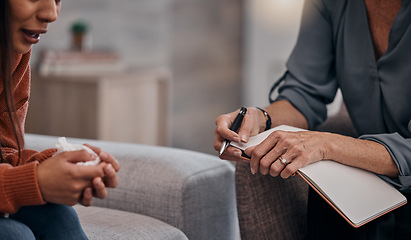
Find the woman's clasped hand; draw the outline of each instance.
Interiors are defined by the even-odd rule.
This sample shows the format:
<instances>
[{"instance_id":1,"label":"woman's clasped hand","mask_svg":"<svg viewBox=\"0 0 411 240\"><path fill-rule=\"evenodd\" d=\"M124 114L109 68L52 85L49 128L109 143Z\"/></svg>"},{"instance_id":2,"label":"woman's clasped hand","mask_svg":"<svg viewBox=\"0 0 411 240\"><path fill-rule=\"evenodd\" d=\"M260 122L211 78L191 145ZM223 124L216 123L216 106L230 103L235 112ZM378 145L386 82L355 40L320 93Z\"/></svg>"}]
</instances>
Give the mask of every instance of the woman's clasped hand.
<instances>
[{"instance_id":1,"label":"woman's clasped hand","mask_svg":"<svg viewBox=\"0 0 411 240\"><path fill-rule=\"evenodd\" d=\"M91 206L93 197L104 199L107 195L107 187L117 187L118 181L116 173L120 167L118 162L109 154L96 147L86 145L90 148L100 157L101 161L97 166L88 166L78 165L75 163L90 161L94 160L92 155L85 150L66 152L58 154L40 163L37 169L37 176L40 190L45 201L55 203L67 205L74 205L78 203L87 206Z\"/></svg>"}]
</instances>

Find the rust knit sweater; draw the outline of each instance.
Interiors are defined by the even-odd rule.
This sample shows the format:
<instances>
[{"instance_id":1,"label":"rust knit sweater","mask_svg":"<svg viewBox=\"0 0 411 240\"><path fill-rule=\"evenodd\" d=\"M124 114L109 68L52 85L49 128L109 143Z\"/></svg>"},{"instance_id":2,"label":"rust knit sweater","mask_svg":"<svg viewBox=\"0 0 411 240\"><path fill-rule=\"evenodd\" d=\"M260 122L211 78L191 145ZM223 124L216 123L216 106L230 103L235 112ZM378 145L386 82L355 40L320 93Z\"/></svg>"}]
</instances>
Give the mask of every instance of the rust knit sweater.
<instances>
[{"instance_id":1,"label":"rust knit sweater","mask_svg":"<svg viewBox=\"0 0 411 240\"><path fill-rule=\"evenodd\" d=\"M44 204L45 203L39 189L36 172L38 163L54 155L55 149L48 149L40 153L32 150L22 150L20 162L19 160L18 145L12 129L12 125L9 118L4 98L4 94L2 84L0 84L0 140L4 159L6 163L0 163L0 212L5 213L13 213L23 206ZM31 52L23 55L18 54L14 57L12 81L12 88L18 122L21 131L24 132L24 123L27 111L30 86L30 72L29 61ZM23 146L24 142L20 141L20 146Z\"/></svg>"}]
</instances>

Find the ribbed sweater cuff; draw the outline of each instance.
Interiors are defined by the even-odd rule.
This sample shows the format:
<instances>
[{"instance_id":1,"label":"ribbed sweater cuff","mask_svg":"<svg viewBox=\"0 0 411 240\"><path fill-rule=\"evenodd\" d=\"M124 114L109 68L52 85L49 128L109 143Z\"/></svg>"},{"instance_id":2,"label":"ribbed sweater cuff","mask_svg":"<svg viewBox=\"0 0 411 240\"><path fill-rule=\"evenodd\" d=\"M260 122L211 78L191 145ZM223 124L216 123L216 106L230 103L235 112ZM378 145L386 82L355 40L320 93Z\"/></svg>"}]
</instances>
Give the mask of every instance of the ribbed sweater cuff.
<instances>
[{"instance_id":1,"label":"ribbed sweater cuff","mask_svg":"<svg viewBox=\"0 0 411 240\"><path fill-rule=\"evenodd\" d=\"M37 168L38 162L33 162L28 164L20 166L7 169L4 173L4 185L7 196L8 201L11 207L16 211L23 206L44 204L45 202L40 191L37 178Z\"/></svg>"}]
</instances>

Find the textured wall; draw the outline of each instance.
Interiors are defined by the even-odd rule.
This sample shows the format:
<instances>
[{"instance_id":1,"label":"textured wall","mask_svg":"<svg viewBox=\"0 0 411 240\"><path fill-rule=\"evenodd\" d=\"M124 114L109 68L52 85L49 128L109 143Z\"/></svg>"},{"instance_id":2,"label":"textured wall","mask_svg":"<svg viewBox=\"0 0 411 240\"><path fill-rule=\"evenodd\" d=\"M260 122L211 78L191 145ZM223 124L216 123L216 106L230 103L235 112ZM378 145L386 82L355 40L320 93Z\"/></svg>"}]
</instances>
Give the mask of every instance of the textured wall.
<instances>
[{"instance_id":1,"label":"textured wall","mask_svg":"<svg viewBox=\"0 0 411 240\"><path fill-rule=\"evenodd\" d=\"M170 31L172 24L169 20L169 12L171 1L167 0L121 0L117 1L109 0L71 0L62 2L62 10L58 20L50 25L49 31L35 48L36 51L41 48L66 49L70 47L71 41L69 29L72 23L77 20L82 20L88 23L90 27L93 48L102 49L116 49L129 65L136 66L155 66L164 65L168 63L170 52Z\"/></svg>"},{"instance_id":2,"label":"textured wall","mask_svg":"<svg viewBox=\"0 0 411 240\"><path fill-rule=\"evenodd\" d=\"M63 2L62 11L58 21L50 25L49 32L34 49L32 61L36 61L39 50L44 48L59 49L67 49L70 45L69 27L76 19L81 19L90 24L93 48L103 49L105 48L117 50L128 65L135 68L156 67L168 68L173 75L171 113L171 144L175 147L184 148L214 154L213 145L214 120L218 115L231 111L240 107L241 78L242 12L242 0L87 0L72 0Z\"/></svg>"},{"instance_id":3,"label":"textured wall","mask_svg":"<svg viewBox=\"0 0 411 240\"><path fill-rule=\"evenodd\" d=\"M178 147L193 149L198 149L202 151L216 153L213 149L215 118L219 115L239 108L241 91L241 30L242 26L241 17L241 1L235 0L179 0L174 3L172 7L173 36L172 67L175 79L174 90L175 95L173 104L175 129L186 129L174 134L173 144Z\"/></svg>"}]
</instances>

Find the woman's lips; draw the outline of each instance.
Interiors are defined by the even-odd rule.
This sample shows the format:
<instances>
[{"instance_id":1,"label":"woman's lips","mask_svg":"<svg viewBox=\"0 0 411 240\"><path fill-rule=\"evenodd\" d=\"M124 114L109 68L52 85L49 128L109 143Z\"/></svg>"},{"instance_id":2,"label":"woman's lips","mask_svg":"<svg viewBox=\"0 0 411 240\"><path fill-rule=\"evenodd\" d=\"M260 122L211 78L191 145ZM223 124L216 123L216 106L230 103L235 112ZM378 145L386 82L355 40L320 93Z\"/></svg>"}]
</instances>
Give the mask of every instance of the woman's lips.
<instances>
[{"instance_id":1,"label":"woman's lips","mask_svg":"<svg viewBox=\"0 0 411 240\"><path fill-rule=\"evenodd\" d=\"M39 42L40 38L40 34L47 32L45 31L36 31L26 30L22 30L24 38L29 44L35 44Z\"/></svg>"}]
</instances>

